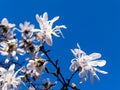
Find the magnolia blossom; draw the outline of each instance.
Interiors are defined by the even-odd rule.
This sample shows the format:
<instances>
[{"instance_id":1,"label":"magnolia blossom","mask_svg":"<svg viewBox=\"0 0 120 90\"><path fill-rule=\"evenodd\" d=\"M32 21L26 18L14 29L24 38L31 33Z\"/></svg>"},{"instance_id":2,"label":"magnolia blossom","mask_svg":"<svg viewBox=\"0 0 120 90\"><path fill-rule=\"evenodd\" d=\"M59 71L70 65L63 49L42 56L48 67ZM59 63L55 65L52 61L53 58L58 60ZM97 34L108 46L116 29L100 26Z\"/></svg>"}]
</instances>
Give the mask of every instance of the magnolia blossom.
<instances>
[{"instance_id":1,"label":"magnolia blossom","mask_svg":"<svg viewBox=\"0 0 120 90\"><path fill-rule=\"evenodd\" d=\"M44 83L41 87L42 90L52 90L53 86L54 86L58 83L56 82L51 82L49 78L48 78L44 80Z\"/></svg>"},{"instance_id":2,"label":"magnolia blossom","mask_svg":"<svg viewBox=\"0 0 120 90\"><path fill-rule=\"evenodd\" d=\"M39 50L39 46L34 44L33 41L34 43L34 39L32 38L29 39L25 38L24 39L19 41L20 42L19 47L20 47L26 51L28 53L32 55L37 53Z\"/></svg>"},{"instance_id":3,"label":"magnolia blossom","mask_svg":"<svg viewBox=\"0 0 120 90\"><path fill-rule=\"evenodd\" d=\"M2 34L1 32L2 36L4 36L6 40L8 38L12 38L16 35L14 34L13 33L15 29L15 24L12 24L8 22L7 18L3 18L1 22L0 27L2 31L1 30Z\"/></svg>"},{"instance_id":4,"label":"magnolia blossom","mask_svg":"<svg viewBox=\"0 0 120 90\"><path fill-rule=\"evenodd\" d=\"M42 70L43 70L47 62L48 61L43 60L45 59L40 58L36 58L33 60L29 60L29 63L27 65L28 72L32 72L32 76L40 76L42 74Z\"/></svg>"},{"instance_id":5,"label":"magnolia blossom","mask_svg":"<svg viewBox=\"0 0 120 90\"><path fill-rule=\"evenodd\" d=\"M18 58L16 54L16 53L20 53L18 54L23 55L24 54L24 50L18 47L17 40L18 39L14 39L10 40L8 42L4 42L4 41L0 43L1 48L0 46L0 52L3 56L7 56L7 60L6 58L5 63L8 63L10 59L10 55L12 55L16 61L17 59L18 61Z\"/></svg>"},{"instance_id":6,"label":"magnolia blossom","mask_svg":"<svg viewBox=\"0 0 120 90\"><path fill-rule=\"evenodd\" d=\"M97 74L95 73L98 72L103 74L107 74L107 72L101 70L95 67L99 67L97 66L101 67L105 65L106 63L106 61L104 60L98 60L101 56L101 54L99 53L93 53L89 55L88 55L83 51L81 50L79 44L77 44L77 48L73 49L71 49L72 52L75 57L76 58L72 59L71 63L72 63L70 67L71 72L72 71L75 71L80 68L81 69L82 69L80 73L79 74L80 77L83 78L80 83L81 83L87 80L88 76L88 72L90 72L90 76L91 82L93 82L93 78L94 76L99 80L100 80Z\"/></svg>"},{"instance_id":7,"label":"magnolia blossom","mask_svg":"<svg viewBox=\"0 0 120 90\"><path fill-rule=\"evenodd\" d=\"M12 24L8 22L7 18L3 18L1 22L1 25L3 25L9 28L11 28L15 27L15 24Z\"/></svg>"},{"instance_id":8,"label":"magnolia blossom","mask_svg":"<svg viewBox=\"0 0 120 90\"><path fill-rule=\"evenodd\" d=\"M23 76L17 76L18 73L22 68L15 72L14 70L15 66L15 64L12 64L7 71L5 68L1 67L0 68L0 81L2 84L2 86L0 90L2 89L3 90L12 90L10 89L14 90L12 89L16 90L19 84L22 82L21 79Z\"/></svg>"},{"instance_id":9,"label":"magnolia blossom","mask_svg":"<svg viewBox=\"0 0 120 90\"><path fill-rule=\"evenodd\" d=\"M31 22L26 22L28 21L24 22L24 24L20 23L19 27L22 29L17 31L23 32L22 33L22 37L28 36L26 37L30 38L33 34L32 30L34 29L34 25L32 24L29 23Z\"/></svg>"},{"instance_id":10,"label":"magnolia blossom","mask_svg":"<svg viewBox=\"0 0 120 90\"><path fill-rule=\"evenodd\" d=\"M66 28L66 26L65 25L55 26L56 27L52 28L53 27L53 23L59 19L59 16L55 17L51 20L48 20L48 15L46 12L42 15L44 16L38 16L40 15L36 14L36 19L39 24L40 29L34 29L33 32L39 32L37 33L36 34L36 38L41 41L44 42L46 42L48 45L52 46L52 35L56 36L57 37L61 37L59 35L60 33L63 37L63 35L60 29L63 28L67 29Z\"/></svg>"}]
</instances>

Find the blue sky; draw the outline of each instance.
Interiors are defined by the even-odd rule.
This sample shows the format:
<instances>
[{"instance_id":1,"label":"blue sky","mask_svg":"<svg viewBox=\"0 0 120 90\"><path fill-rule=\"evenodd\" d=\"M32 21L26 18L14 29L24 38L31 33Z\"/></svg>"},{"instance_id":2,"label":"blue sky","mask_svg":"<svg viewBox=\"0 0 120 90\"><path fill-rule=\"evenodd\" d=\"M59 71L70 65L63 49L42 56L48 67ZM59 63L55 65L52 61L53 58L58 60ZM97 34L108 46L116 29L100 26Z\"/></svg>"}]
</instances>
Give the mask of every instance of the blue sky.
<instances>
[{"instance_id":1,"label":"blue sky","mask_svg":"<svg viewBox=\"0 0 120 90\"><path fill-rule=\"evenodd\" d=\"M69 68L71 59L74 58L70 50L71 49L76 47L76 43L79 43L82 49L83 50L88 54L95 52L98 52L102 54L102 58L100 59L105 59L107 62L106 66L100 69L110 72L109 73L108 75L103 75L98 73L101 79L100 81L95 80L94 84L90 84L89 80L86 82L82 84L78 84L78 85L81 89L82 90L120 90L119 82L120 80L120 74L119 70L120 66L120 1L118 0L1 0L0 3L0 20L5 17L11 22L16 23L17 27L22 21L22 23L27 20L28 21L35 24L37 28L39 27L37 21L36 23L35 17L36 13L40 14L40 15L44 13L44 12L48 12L49 18L50 19L51 19L55 16L60 16L60 19L54 24L64 24L68 27L67 30L63 30L63 33L65 38L53 38L53 46L51 47L46 47L51 50L50 55L53 59L59 59L59 64L61 67L64 76L67 77L70 75L70 71L67 69ZM73 81L79 83L80 79L77 73Z\"/></svg>"}]
</instances>

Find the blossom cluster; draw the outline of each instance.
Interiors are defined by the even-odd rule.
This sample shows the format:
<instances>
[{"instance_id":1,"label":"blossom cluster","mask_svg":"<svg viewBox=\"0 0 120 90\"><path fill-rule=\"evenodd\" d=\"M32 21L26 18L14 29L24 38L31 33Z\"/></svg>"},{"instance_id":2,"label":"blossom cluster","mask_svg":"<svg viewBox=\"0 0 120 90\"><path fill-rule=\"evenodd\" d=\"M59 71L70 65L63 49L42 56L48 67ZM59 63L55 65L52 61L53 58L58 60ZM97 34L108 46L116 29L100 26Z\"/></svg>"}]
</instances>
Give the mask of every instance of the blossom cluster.
<instances>
[{"instance_id":1,"label":"blossom cluster","mask_svg":"<svg viewBox=\"0 0 120 90\"><path fill-rule=\"evenodd\" d=\"M46 50L44 48L44 44L51 46L53 45L53 36L60 37L60 34L63 38L63 35L61 29L65 29L68 28L64 25L57 25L53 27L54 22L58 20L59 16L54 17L51 21L50 19L49 21L47 12L43 13L45 14L38 16L40 15L36 14L36 20L39 24L39 28L35 28L35 25L27 21L24 22L19 24L19 28L16 27L16 25L8 22L7 18L3 18L0 25L0 54L5 57L5 59L3 58L1 62L2 62L0 66L0 90L11 90L11 89L15 90L19 90L21 84L22 84L29 90L40 90L38 89L46 90L50 90L57 84L56 80L55 82L51 82L48 78L44 80L44 84L37 86L33 83L38 80L39 80L42 75L44 70L49 74L51 74L56 77L58 81L62 83L63 87L61 88L67 90L67 87L76 88L69 85L72 78L70 78L67 82L60 71L60 69L57 64L58 63L56 60L56 64L52 61L48 55ZM80 71L79 76L83 79L79 82L81 83L87 80L88 76L88 72L90 72L91 83L93 80L94 75L99 81L99 78L95 72L99 72L103 74L107 74L107 72L101 70L95 67L97 66L101 67L105 65L107 61L103 60L95 60L101 57L101 53L93 53L89 55L88 55L83 51L80 48L79 44L77 44L77 48L71 50L75 58L71 60L71 63L70 70L74 72L79 71ZM57 73L51 72L50 72L48 67L45 65L51 63L55 68ZM26 55L24 61L23 59L21 62L17 61L21 58L18 57L21 55ZM18 36L14 33L17 31L19 32L17 33L21 33L21 39L16 37ZM46 55L47 59L43 57ZM30 84L25 84L28 83Z\"/></svg>"},{"instance_id":2,"label":"blossom cluster","mask_svg":"<svg viewBox=\"0 0 120 90\"><path fill-rule=\"evenodd\" d=\"M100 80L97 74L95 73L98 72L103 74L107 74L107 72L105 71L99 70L101 69L96 68L97 66L101 67L105 65L106 64L106 60L96 60L98 59L102 56L101 55L100 53L93 53L89 55L88 55L82 50L81 49L79 45L80 44L77 44L77 48L73 49L71 49L71 51L75 57L75 58L71 60L71 64L72 63L70 67L71 72L72 71L76 71L77 69L81 69L81 73L80 71L79 75L82 79L83 78L80 82L81 83L87 80L88 78L88 72L90 72L90 79L93 84L93 79L94 75L98 80Z\"/></svg>"}]
</instances>

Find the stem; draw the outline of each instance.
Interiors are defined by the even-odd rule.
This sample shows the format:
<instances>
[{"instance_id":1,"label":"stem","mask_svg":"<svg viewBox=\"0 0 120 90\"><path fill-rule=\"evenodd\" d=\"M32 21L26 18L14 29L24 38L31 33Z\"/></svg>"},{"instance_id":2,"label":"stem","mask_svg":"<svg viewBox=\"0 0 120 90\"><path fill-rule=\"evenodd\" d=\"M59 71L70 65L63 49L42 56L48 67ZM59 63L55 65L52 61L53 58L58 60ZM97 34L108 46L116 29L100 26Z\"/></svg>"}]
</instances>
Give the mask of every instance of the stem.
<instances>
[{"instance_id":1,"label":"stem","mask_svg":"<svg viewBox=\"0 0 120 90\"><path fill-rule=\"evenodd\" d=\"M50 62L57 70L58 68L56 65L51 59L48 55L46 51L43 49L40 50L45 54L48 59L49 63ZM59 80L63 85L67 83L66 82L62 74L61 73L60 71L59 74L61 76L62 80L57 76L57 77ZM63 79L63 83L62 81Z\"/></svg>"},{"instance_id":2,"label":"stem","mask_svg":"<svg viewBox=\"0 0 120 90\"><path fill-rule=\"evenodd\" d=\"M26 80L33 86L35 90L37 90L37 89L33 83L29 80L28 76L26 76Z\"/></svg>"},{"instance_id":3,"label":"stem","mask_svg":"<svg viewBox=\"0 0 120 90\"><path fill-rule=\"evenodd\" d=\"M78 69L73 73L72 74L68 80L68 84L69 86L70 82L75 74L80 70Z\"/></svg>"}]
</instances>

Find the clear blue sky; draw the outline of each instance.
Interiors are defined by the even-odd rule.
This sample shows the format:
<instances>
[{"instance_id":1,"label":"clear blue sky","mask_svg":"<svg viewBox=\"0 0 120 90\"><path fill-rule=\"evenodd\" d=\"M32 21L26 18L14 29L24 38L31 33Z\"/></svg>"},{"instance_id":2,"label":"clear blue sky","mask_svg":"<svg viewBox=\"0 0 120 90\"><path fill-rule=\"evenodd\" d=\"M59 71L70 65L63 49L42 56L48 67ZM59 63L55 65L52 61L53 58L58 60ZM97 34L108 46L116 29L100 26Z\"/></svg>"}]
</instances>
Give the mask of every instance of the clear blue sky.
<instances>
[{"instance_id":1,"label":"clear blue sky","mask_svg":"<svg viewBox=\"0 0 120 90\"><path fill-rule=\"evenodd\" d=\"M18 24L25 21L25 20L30 21L30 22L35 24L38 29L38 24L35 19L36 12L40 15L47 11L49 15L49 19L51 19L55 16L60 16L60 19L54 24L64 24L68 27L67 30L63 30L63 33L65 37L64 39L60 38L53 38L53 45L52 47L48 47L46 48L51 49L50 56L54 59L59 59L59 65L61 66L62 70L64 76L67 77L70 75L70 71L68 70L70 63L71 59L74 58L71 52L70 51L71 48L75 48L76 47L76 43L78 42L83 50L88 54L95 52L99 52L103 55L101 59L106 59L107 63L105 67L101 68L102 69L109 72L109 74L107 75L103 75L98 73L101 79L100 81L96 81L96 79L94 84L90 84L89 80L83 84L78 84L81 89L82 90L120 90L120 74L119 70L120 66L120 1L118 0L0 0L0 20L5 17L11 22ZM78 75L78 74L74 77L74 82L78 82L79 83L80 79Z\"/></svg>"}]
</instances>

